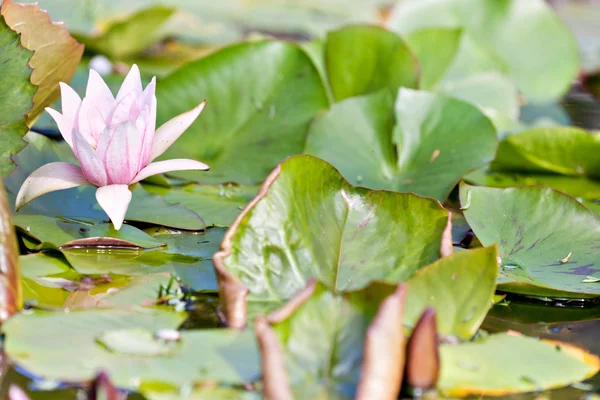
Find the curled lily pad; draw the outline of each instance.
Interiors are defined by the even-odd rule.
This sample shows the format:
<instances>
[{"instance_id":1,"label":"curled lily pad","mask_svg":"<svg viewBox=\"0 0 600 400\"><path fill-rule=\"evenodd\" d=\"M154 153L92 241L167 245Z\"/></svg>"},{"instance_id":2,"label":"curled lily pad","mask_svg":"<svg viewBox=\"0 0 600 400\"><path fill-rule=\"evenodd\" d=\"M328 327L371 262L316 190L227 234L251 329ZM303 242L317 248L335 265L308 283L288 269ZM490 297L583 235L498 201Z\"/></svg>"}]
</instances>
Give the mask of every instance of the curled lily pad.
<instances>
[{"instance_id":1,"label":"curled lily pad","mask_svg":"<svg viewBox=\"0 0 600 400\"><path fill-rule=\"evenodd\" d=\"M560 192L545 187L529 187L502 189L478 187L461 184L460 195L463 212L469 224L483 245L498 244L499 254L502 261L499 288L504 291L544 296L567 297L595 297L600 295L600 285L582 282L586 277L600 275L600 268L597 264L597 244L600 239L600 219L594 214L574 199Z\"/></svg>"},{"instance_id":2,"label":"curled lily pad","mask_svg":"<svg viewBox=\"0 0 600 400\"><path fill-rule=\"evenodd\" d=\"M36 86L37 90L33 99L33 107L28 113L28 124L30 127L45 108L60 97L59 82L69 82L83 54L84 46L71 37L63 23L57 23L53 22L47 12L39 8L37 4L23 4L17 3L12 0L4 0L0 12L9 27L19 34L23 47L35 52L28 63L33 70L31 77L31 83Z\"/></svg>"},{"instance_id":3,"label":"curled lily pad","mask_svg":"<svg viewBox=\"0 0 600 400\"><path fill-rule=\"evenodd\" d=\"M224 48L197 61L188 64L162 80L157 88L158 110L158 122L162 123L208 99L208 104L202 115L166 153L164 157L189 158L201 160L211 166L211 170L202 174L191 172L169 174L198 181L204 183L217 183L236 182L242 184L256 184L262 181L277 163L287 156L301 153L310 121L319 110L329 107L328 98L318 71L304 51L299 47L290 43L262 41L237 44Z\"/></svg>"},{"instance_id":4,"label":"curled lily pad","mask_svg":"<svg viewBox=\"0 0 600 400\"><path fill-rule=\"evenodd\" d=\"M305 151L331 162L352 184L377 189L385 189L404 192L411 192L443 201L461 177L469 171L482 166L493 159L497 143L495 128L489 120L474 106L446 96L401 88L396 102L388 92L380 92L366 96L349 99L333 105L330 111L317 117L310 130Z\"/></svg>"},{"instance_id":5,"label":"curled lily pad","mask_svg":"<svg viewBox=\"0 0 600 400\"><path fill-rule=\"evenodd\" d=\"M104 370L110 375L117 386L134 390L144 383L159 383L177 388L198 382L209 381L239 385L258 378L260 372L255 337L251 331L242 332L222 329L216 329L181 332L179 341L170 349L168 356L163 354L122 354L121 349L123 335L129 340L138 334L131 332L150 332L154 335L161 329L174 330L184 321L185 314L150 308L128 309L95 309L62 313L36 312L18 315L2 327L6 336L5 349L15 363L42 378L74 382L88 380L94 377L98 370ZM107 332L121 332L117 337L118 346L112 339L108 348L97 339L106 337ZM58 357L62 362L56 364Z\"/></svg>"},{"instance_id":6,"label":"curled lily pad","mask_svg":"<svg viewBox=\"0 0 600 400\"><path fill-rule=\"evenodd\" d=\"M310 278L317 278L337 292L359 289L376 280L399 282L406 280L422 267L451 252L451 226L448 213L437 201L420 197L413 194L377 191L351 186L329 163L311 156L305 155L290 158L279 165L266 180L257 196L237 219L225 235L219 252L213 258L228 322L231 326L244 326L246 313L237 314L234 310L245 303L246 291L251 290L247 301L261 307L275 307L303 287Z\"/></svg>"},{"instance_id":7,"label":"curled lily pad","mask_svg":"<svg viewBox=\"0 0 600 400\"><path fill-rule=\"evenodd\" d=\"M23 305L23 298L20 280L19 249L17 238L14 228L11 223L11 219L10 210L4 188L0 179L0 323L9 318L21 309Z\"/></svg>"}]
</instances>

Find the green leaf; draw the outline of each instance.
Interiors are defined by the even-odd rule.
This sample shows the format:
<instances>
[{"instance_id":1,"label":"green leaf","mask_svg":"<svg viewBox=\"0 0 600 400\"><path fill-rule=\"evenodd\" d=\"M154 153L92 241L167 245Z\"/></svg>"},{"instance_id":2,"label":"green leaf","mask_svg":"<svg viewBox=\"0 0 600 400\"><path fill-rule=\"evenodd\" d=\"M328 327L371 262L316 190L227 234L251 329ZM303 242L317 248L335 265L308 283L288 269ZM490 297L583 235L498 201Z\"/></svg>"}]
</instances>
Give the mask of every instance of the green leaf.
<instances>
[{"instance_id":1,"label":"green leaf","mask_svg":"<svg viewBox=\"0 0 600 400\"><path fill-rule=\"evenodd\" d=\"M320 159L305 155L290 158L279 165L266 181L252 207L244 212L236 224L231 227L222 245L222 251L213 258L217 268L232 274L250 289L249 301L274 306L287 299L304 286L310 278L317 278L333 290L340 292L361 288L376 280L383 280L394 283L406 280L422 267L439 258L448 219L448 213L436 200L423 198L407 193L398 193L354 187L347 183L333 167Z\"/></svg>"},{"instance_id":2,"label":"green leaf","mask_svg":"<svg viewBox=\"0 0 600 400\"><path fill-rule=\"evenodd\" d=\"M109 221L108 217L98 204L95 196L96 188L90 185L48 193L34 200L26 205L15 214L17 221L22 215L28 218L39 217L60 217L78 220L92 220ZM180 205L169 204L158 196L151 195L143 189L140 184L133 189L133 197L126 215L126 220L143 222L190 230L199 230L204 228L205 224L201 217L192 211ZM10 204L14 207L16 196L23 182L34 170L43 165L51 162L62 161L77 163L68 145L64 141L58 144L44 136L30 132L25 138L29 144L21 153L14 157L18 167L11 175L6 178L5 183ZM25 230L25 226L15 223ZM62 233L56 230L56 236ZM74 226L77 221L71 221ZM86 226L80 226L83 230Z\"/></svg>"},{"instance_id":3,"label":"green leaf","mask_svg":"<svg viewBox=\"0 0 600 400\"><path fill-rule=\"evenodd\" d=\"M256 340L252 331L241 332L223 329L214 329L194 331L182 331L179 340L167 356L125 354L114 351L114 341L110 342L113 350L98 342L107 332L141 330L154 334L161 329L175 330L183 321L186 315L163 310L138 308L129 310L113 309L99 309L55 313L39 312L17 315L1 327L6 337L5 350L16 364L45 379L75 382L93 378L99 369L105 371L117 386L135 390L140 384L155 382L178 387L204 381L213 381L231 384L241 384L259 377L260 371Z\"/></svg>"},{"instance_id":4,"label":"green leaf","mask_svg":"<svg viewBox=\"0 0 600 400\"><path fill-rule=\"evenodd\" d=\"M518 134L512 135L500 142L496 158L490 167L495 171L507 171L526 172L534 174L558 174L578 177L583 176L594 178L600 178L600 162L597 157L600 150L600 134L591 134L582 129L566 127L557 127L555 128L542 128L532 129Z\"/></svg>"},{"instance_id":5,"label":"green leaf","mask_svg":"<svg viewBox=\"0 0 600 400\"><path fill-rule=\"evenodd\" d=\"M339 101L351 97L367 94L384 89L388 89L394 93L401 87L416 88L419 72L418 64L404 41L397 35L380 27L372 26L350 26L328 33L325 45L325 64L328 78L335 100Z\"/></svg>"},{"instance_id":6,"label":"green leaf","mask_svg":"<svg viewBox=\"0 0 600 400\"><path fill-rule=\"evenodd\" d=\"M440 350L441 368L438 390L445 396L453 397L480 396L499 396L514 393L539 391L565 386L592 377L600 369L600 361L597 357L571 345L548 340L540 340L519 335L504 333L489 336L478 341L456 345L442 345Z\"/></svg>"},{"instance_id":7,"label":"green leaf","mask_svg":"<svg viewBox=\"0 0 600 400\"><path fill-rule=\"evenodd\" d=\"M318 110L328 107L327 94L317 70L305 52L295 45L281 42L239 43L218 51L197 61L188 64L161 81L157 88L159 124L196 106L206 98L209 102L201 116L165 154L165 158L190 158L200 160L212 166L209 172L177 172L169 175L187 178L205 183L237 182L243 184L256 184L262 181L273 167L285 157L302 152L309 123Z\"/></svg>"},{"instance_id":8,"label":"green leaf","mask_svg":"<svg viewBox=\"0 0 600 400\"><path fill-rule=\"evenodd\" d=\"M97 286L90 291L90 294L97 298L101 307L125 307L138 305L145 306L151 306L157 303L160 287L166 287L171 281L171 275L167 273L147 273L147 274L129 279L125 286L109 284ZM172 286L174 291L179 289L179 284L173 281Z\"/></svg>"},{"instance_id":9,"label":"green leaf","mask_svg":"<svg viewBox=\"0 0 600 400\"><path fill-rule=\"evenodd\" d=\"M420 89L427 90L434 89L441 80L452 63L459 48L462 31L459 29L429 28L415 31L406 36L406 40L410 48L414 53L419 61L421 69L421 75L419 85Z\"/></svg>"},{"instance_id":10,"label":"green leaf","mask_svg":"<svg viewBox=\"0 0 600 400\"><path fill-rule=\"evenodd\" d=\"M306 146L306 152L322 158L333 164L353 184L376 189L385 189L403 192L411 192L443 201L461 177L468 172L491 161L496 149L496 134L493 125L476 107L445 96L401 88L395 107L391 96L384 92L346 100L333 106L329 112L317 117L310 130Z\"/></svg>"},{"instance_id":11,"label":"green leaf","mask_svg":"<svg viewBox=\"0 0 600 400\"><path fill-rule=\"evenodd\" d=\"M486 0L408 0L398 6L390 18L388 26L402 34L406 34L425 28L458 28L463 29L466 40L470 40L488 59L488 65L483 68L478 68L479 72L491 69L510 74L521 91L532 101L543 102L558 98L566 92L577 75L579 67L579 57L576 43L573 36L543 0L533 0L525 2L518 0L510 0L499 2L490 2Z\"/></svg>"},{"instance_id":12,"label":"green leaf","mask_svg":"<svg viewBox=\"0 0 600 400\"><path fill-rule=\"evenodd\" d=\"M413 328L423 311L428 307L432 307L436 310L438 331L442 334L455 335L464 340L469 340L478 330L492 304L498 272L497 256L497 248L493 246L459 253L441 259L417 272L408 282L408 293L405 309L405 322Z\"/></svg>"},{"instance_id":13,"label":"green leaf","mask_svg":"<svg viewBox=\"0 0 600 400\"><path fill-rule=\"evenodd\" d=\"M106 347L111 352L126 356L164 356L171 355L176 349L176 343L162 340L156 337L154 333L144 328L124 328L126 329L109 330L102 333L95 339L100 343Z\"/></svg>"},{"instance_id":14,"label":"green leaf","mask_svg":"<svg viewBox=\"0 0 600 400\"><path fill-rule=\"evenodd\" d=\"M191 392L185 398L185 400L259 400L264 398L255 392L252 392L237 388L211 387L206 387L204 388L193 388ZM166 388L154 388L155 385L144 385L140 391L147 400L181 400L181 393L178 391Z\"/></svg>"},{"instance_id":15,"label":"green leaf","mask_svg":"<svg viewBox=\"0 0 600 400\"><path fill-rule=\"evenodd\" d=\"M89 37L78 34L78 39L85 45L87 49L97 53L105 54L112 59L118 60L129 56L133 56L141 52L146 49L155 42L162 38L156 32L160 32L160 28L166 23L175 12L174 8L159 6L148 7L118 20L110 21L101 34Z\"/></svg>"},{"instance_id":16,"label":"green leaf","mask_svg":"<svg viewBox=\"0 0 600 400\"><path fill-rule=\"evenodd\" d=\"M26 143L22 139L28 130L26 123L26 115L33 107L33 98L38 88L29 81L33 70L28 66L33 53L20 45L20 36L9 28L3 18L0 16L0 77L0 113L1 117L0 122L0 176L5 176L13 170L14 166L11 157L25 147Z\"/></svg>"},{"instance_id":17,"label":"green leaf","mask_svg":"<svg viewBox=\"0 0 600 400\"><path fill-rule=\"evenodd\" d=\"M498 288L504 291L545 296L566 297L595 297L600 295L600 286L592 283L582 283L586 276L600 276L600 268L597 264L596 251L597 242L600 238L600 219L577 201L563 193L542 187L529 187L502 189L478 187L462 184L460 190L461 205L467 221L483 245L499 244L499 256L502 260L501 275L504 279L499 282Z\"/></svg>"},{"instance_id":18,"label":"green leaf","mask_svg":"<svg viewBox=\"0 0 600 400\"><path fill-rule=\"evenodd\" d=\"M227 227L231 225L237 216L256 194L258 191L258 186L242 186L231 184L217 185L219 186L190 184L182 187L163 188L152 185L145 185L144 188L151 193L160 194L162 199L170 203L178 203L184 206L188 209L202 216L207 226L216 226Z\"/></svg>"}]
</instances>

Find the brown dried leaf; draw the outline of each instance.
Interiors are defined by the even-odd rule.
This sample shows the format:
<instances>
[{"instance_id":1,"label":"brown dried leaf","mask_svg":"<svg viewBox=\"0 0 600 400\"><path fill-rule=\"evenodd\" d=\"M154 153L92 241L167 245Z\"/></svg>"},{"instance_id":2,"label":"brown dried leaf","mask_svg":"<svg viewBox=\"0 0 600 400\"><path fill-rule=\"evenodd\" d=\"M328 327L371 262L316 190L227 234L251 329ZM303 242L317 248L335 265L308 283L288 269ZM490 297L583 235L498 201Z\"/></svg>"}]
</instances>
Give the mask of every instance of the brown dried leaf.
<instances>
[{"instance_id":1,"label":"brown dried leaf","mask_svg":"<svg viewBox=\"0 0 600 400\"><path fill-rule=\"evenodd\" d=\"M440 368L439 349L439 340L437 331L436 314L435 309L429 308L424 311L416 325L409 340L407 348L407 360L405 378L408 385L418 396L421 391L435 388L439 377Z\"/></svg>"},{"instance_id":2,"label":"brown dried leaf","mask_svg":"<svg viewBox=\"0 0 600 400\"><path fill-rule=\"evenodd\" d=\"M33 99L34 107L29 111L27 120L28 126L32 125L45 108L59 98L60 93L59 82L70 82L76 68L82 57L84 46L71 37L64 23L54 23L46 12L40 9L37 4L22 4L16 3L12 0L4 0L0 12L9 27L21 35L21 42L22 46L35 52L30 61L29 65L33 70L30 82L39 87Z\"/></svg>"},{"instance_id":3,"label":"brown dried leaf","mask_svg":"<svg viewBox=\"0 0 600 400\"><path fill-rule=\"evenodd\" d=\"M259 345L261 354L263 377L263 393L265 400L294 400L289 383L289 379L286 371L284 358L279 341L276 334L265 317L258 317L255 321L255 330Z\"/></svg>"},{"instance_id":4,"label":"brown dried leaf","mask_svg":"<svg viewBox=\"0 0 600 400\"><path fill-rule=\"evenodd\" d=\"M0 179L0 323L5 321L21 309L23 304L22 291L20 281L19 252L16 236L11 220L10 209L2 181Z\"/></svg>"}]
</instances>

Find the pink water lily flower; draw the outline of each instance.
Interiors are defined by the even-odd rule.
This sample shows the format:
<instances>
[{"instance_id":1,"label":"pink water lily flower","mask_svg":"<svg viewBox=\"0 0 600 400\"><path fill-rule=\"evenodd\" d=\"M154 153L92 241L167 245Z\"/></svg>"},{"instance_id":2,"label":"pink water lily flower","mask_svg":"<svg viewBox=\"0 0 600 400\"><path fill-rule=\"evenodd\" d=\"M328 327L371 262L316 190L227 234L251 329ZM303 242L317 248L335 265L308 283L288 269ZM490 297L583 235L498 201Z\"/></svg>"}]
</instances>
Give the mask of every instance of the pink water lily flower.
<instances>
[{"instance_id":1,"label":"pink water lily flower","mask_svg":"<svg viewBox=\"0 0 600 400\"><path fill-rule=\"evenodd\" d=\"M170 120L155 130L157 101L155 96L156 78L143 90L139 69L134 64L115 98L97 71L91 70L83 101L72 88L61 82L62 114L50 108L45 108L56 122L64 139L70 146L79 162L79 166L65 162L49 163L35 170L25 181L19 191L16 201L17 210L34 199L48 192L67 189L82 185L93 185L97 187L96 198L99 204L107 214L118 231L121 227L132 196L128 186L151 176L171 171L186 170L209 170L208 166L201 162L189 159L175 159L151 162L165 152L174 142L196 119L204 108L206 102Z\"/></svg>"}]
</instances>

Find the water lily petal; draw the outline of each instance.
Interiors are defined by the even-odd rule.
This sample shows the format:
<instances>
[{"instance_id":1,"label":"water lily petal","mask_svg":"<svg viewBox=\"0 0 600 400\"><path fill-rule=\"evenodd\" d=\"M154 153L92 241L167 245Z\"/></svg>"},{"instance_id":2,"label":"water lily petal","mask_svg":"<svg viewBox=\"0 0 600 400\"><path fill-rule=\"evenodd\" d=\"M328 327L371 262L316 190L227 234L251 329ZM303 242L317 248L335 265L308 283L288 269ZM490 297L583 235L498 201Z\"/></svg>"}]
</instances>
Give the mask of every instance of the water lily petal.
<instances>
[{"instance_id":1,"label":"water lily petal","mask_svg":"<svg viewBox=\"0 0 600 400\"><path fill-rule=\"evenodd\" d=\"M82 185L88 185L89 183L78 166L65 162L54 162L42 166L31 173L22 185L17 195L16 202L16 209L18 210L25 205L36 198L44 194L54 191L72 188Z\"/></svg>"},{"instance_id":2,"label":"water lily petal","mask_svg":"<svg viewBox=\"0 0 600 400\"><path fill-rule=\"evenodd\" d=\"M145 128L141 155L139 169L143 168L150 162L149 158L151 153L154 140L156 125L156 120L157 100L155 94L156 78L154 77L151 82L144 91L143 98L143 108L148 107L149 111L148 115L146 117L146 128Z\"/></svg>"},{"instance_id":3,"label":"water lily petal","mask_svg":"<svg viewBox=\"0 0 600 400\"><path fill-rule=\"evenodd\" d=\"M154 137L154 141L151 153L148 161L152 161L165 152L198 117L206 105L206 100L205 100L193 109L173 118L165 123L157 129Z\"/></svg>"},{"instance_id":4,"label":"water lily petal","mask_svg":"<svg viewBox=\"0 0 600 400\"><path fill-rule=\"evenodd\" d=\"M91 69L89 73L88 83L86 89L86 93L85 97L91 100L91 101L100 112L105 122L107 121L115 105L115 99L112 93L100 75L95 70Z\"/></svg>"},{"instance_id":5,"label":"water lily petal","mask_svg":"<svg viewBox=\"0 0 600 400\"><path fill-rule=\"evenodd\" d=\"M132 194L127 185L121 184L115 184L99 187L96 193L96 198L101 208L105 211L112 222L116 230L120 229L124 220L127 210L132 198Z\"/></svg>"},{"instance_id":6,"label":"water lily petal","mask_svg":"<svg viewBox=\"0 0 600 400\"><path fill-rule=\"evenodd\" d=\"M80 107L82 102L82 100L78 94L68 85L66 83L60 82L62 111L63 116L69 120L74 124L75 118Z\"/></svg>"},{"instance_id":7,"label":"water lily petal","mask_svg":"<svg viewBox=\"0 0 600 400\"><path fill-rule=\"evenodd\" d=\"M45 109L55 121L62 136L64 140L68 143L71 148L73 147L73 140L72 136L73 126L73 122L68 119L62 114L52 108L46 107Z\"/></svg>"},{"instance_id":8,"label":"water lily petal","mask_svg":"<svg viewBox=\"0 0 600 400\"><path fill-rule=\"evenodd\" d=\"M142 96L142 98L143 104L140 105L141 107L146 106L151 107L152 103L152 99L155 97L156 83L156 77L154 77L144 90Z\"/></svg>"},{"instance_id":9,"label":"water lily petal","mask_svg":"<svg viewBox=\"0 0 600 400\"><path fill-rule=\"evenodd\" d=\"M92 147L88 141L83 137L81 133L74 129L73 134L74 143L73 148L75 155L79 161L83 173L89 182L97 186L103 186L107 184L107 176L103 164L96 151Z\"/></svg>"},{"instance_id":10,"label":"water lily petal","mask_svg":"<svg viewBox=\"0 0 600 400\"><path fill-rule=\"evenodd\" d=\"M135 63L131 68L124 81L118 93L116 99L118 103L121 100L131 92L133 91L137 92L137 96L141 95L143 91L140 73L139 69Z\"/></svg>"},{"instance_id":11,"label":"water lily petal","mask_svg":"<svg viewBox=\"0 0 600 400\"><path fill-rule=\"evenodd\" d=\"M170 160L160 161L149 164L139 172L132 181L131 183L135 183L154 175L160 174L173 171L190 170L210 170L209 166L199 161L188 159L172 159Z\"/></svg>"},{"instance_id":12,"label":"water lily petal","mask_svg":"<svg viewBox=\"0 0 600 400\"><path fill-rule=\"evenodd\" d=\"M139 105L139 94L133 90L118 102L110 118L110 125L117 125L127 121L135 120L138 115L140 110Z\"/></svg>"},{"instance_id":13,"label":"water lily petal","mask_svg":"<svg viewBox=\"0 0 600 400\"><path fill-rule=\"evenodd\" d=\"M85 97L82 102L77 119L78 120L77 129L90 144L94 147L96 147L100 136L106 127L106 124L101 112L91 98Z\"/></svg>"},{"instance_id":14,"label":"water lily petal","mask_svg":"<svg viewBox=\"0 0 600 400\"><path fill-rule=\"evenodd\" d=\"M108 184L129 184L139 171L138 168L142 146L142 132L136 126L134 122L129 121L122 124L117 127L104 154L103 160L108 178Z\"/></svg>"}]
</instances>

